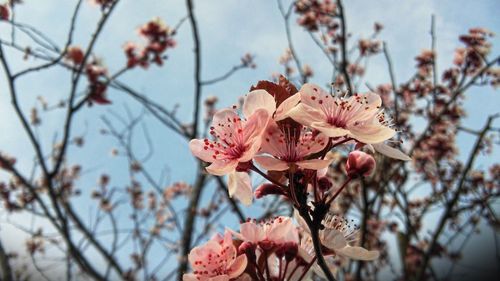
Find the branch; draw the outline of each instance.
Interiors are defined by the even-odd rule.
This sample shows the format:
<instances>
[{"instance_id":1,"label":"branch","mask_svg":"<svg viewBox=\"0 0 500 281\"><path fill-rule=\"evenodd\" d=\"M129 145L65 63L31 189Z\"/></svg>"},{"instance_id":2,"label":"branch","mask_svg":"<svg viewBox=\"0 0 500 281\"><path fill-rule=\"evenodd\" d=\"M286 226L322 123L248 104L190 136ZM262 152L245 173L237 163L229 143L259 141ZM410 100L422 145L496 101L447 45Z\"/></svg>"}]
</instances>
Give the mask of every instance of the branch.
<instances>
[{"instance_id":1,"label":"branch","mask_svg":"<svg viewBox=\"0 0 500 281\"><path fill-rule=\"evenodd\" d=\"M347 69L348 64L347 47L346 21L345 19L342 1L341 0L337 0L337 3L339 11L339 16L341 24L340 46L341 48L341 69L347 85L347 88L350 94L354 94L353 91L352 84Z\"/></svg>"},{"instance_id":2,"label":"branch","mask_svg":"<svg viewBox=\"0 0 500 281\"><path fill-rule=\"evenodd\" d=\"M424 253L422 264L416 276L415 280L419 281L423 280L426 269L430 261L432 254L437 246L439 237L445 226L451 216L453 208L457 202L462 192L464 187L464 183L467 177L469 172L472 168L475 160L481 147L483 139L489 130L494 119L500 116L490 116L487 121L486 124L478 137L474 146L467 161L465 168L459 181L456 189L451 200L446 204L446 208L440 220L431 240L428 250Z\"/></svg>"},{"instance_id":3,"label":"branch","mask_svg":"<svg viewBox=\"0 0 500 281\"><path fill-rule=\"evenodd\" d=\"M192 34L194 42L195 64L194 76L195 84L194 110L192 138L196 138L198 130L198 123L200 107L200 102L202 89L201 70L201 52L199 34L197 23L194 13L193 0L186 0L189 18L191 24Z\"/></svg>"},{"instance_id":4,"label":"branch","mask_svg":"<svg viewBox=\"0 0 500 281\"><path fill-rule=\"evenodd\" d=\"M397 85L395 75L394 73L392 61L388 51L386 42L383 42L383 50L387 63L393 91L394 95L394 113L395 123L397 124L399 112L398 107L398 96Z\"/></svg>"}]
</instances>

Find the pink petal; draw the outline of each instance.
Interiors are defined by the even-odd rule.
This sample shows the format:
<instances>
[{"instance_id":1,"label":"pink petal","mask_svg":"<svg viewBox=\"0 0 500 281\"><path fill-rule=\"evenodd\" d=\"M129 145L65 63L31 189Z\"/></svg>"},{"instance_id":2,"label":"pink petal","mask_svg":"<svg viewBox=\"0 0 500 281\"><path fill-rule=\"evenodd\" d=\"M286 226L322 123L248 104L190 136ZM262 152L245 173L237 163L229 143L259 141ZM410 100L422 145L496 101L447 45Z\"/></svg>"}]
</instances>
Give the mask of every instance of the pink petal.
<instances>
[{"instance_id":1,"label":"pink petal","mask_svg":"<svg viewBox=\"0 0 500 281\"><path fill-rule=\"evenodd\" d=\"M335 251L338 253L338 254L352 259L358 260L369 261L377 259L379 256L379 252L377 251L369 251L361 247L354 247L348 246L341 249Z\"/></svg>"},{"instance_id":2,"label":"pink petal","mask_svg":"<svg viewBox=\"0 0 500 281\"><path fill-rule=\"evenodd\" d=\"M207 280L208 281L229 281L230 279L231 278L227 275L221 275L213 277L212 277Z\"/></svg>"},{"instance_id":3,"label":"pink petal","mask_svg":"<svg viewBox=\"0 0 500 281\"><path fill-rule=\"evenodd\" d=\"M255 156L254 159L263 169L270 171L284 171L288 169L289 167L288 163L284 161L272 157L266 156Z\"/></svg>"},{"instance_id":4,"label":"pink petal","mask_svg":"<svg viewBox=\"0 0 500 281\"><path fill-rule=\"evenodd\" d=\"M218 242L210 240L208 242L200 246L194 247L190 252L188 256L188 259L190 263L193 268L196 268L195 263L195 261L201 260L205 259L208 254L213 253L219 253L222 249L221 245Z\"/></svg>"},{"instance_id":5,"label":"pink petal","mask_svg":"<svg viewBox=\"0 0 500 281\"><path fill-rule=\"evenodd\" d=\"M343 248L347 246L347 242L342 232L339 231L335 229L331 229L327 228L322 231L322 241L324 245L328 248L336 251Z\"/></svg>"},{"instance_id":6,"label":"pink petal","mask_svg":"<svg viewBox=\"0 0 500 281\"><path fill-rule=\"evenodd\" d=\"M357 140L364 143L371 144L380 143L384 141L393 137L396 132L392 129L383 125L374 123L375 124L368 124L357 126L350 127L348 128L351 133L351 136Z\"/></svg>"},{"instance_id":7,"label":"pink petal","mask_svg":"<svg viewBox=\"0 0 500 281\"><path fill-rule=\"evenodd\" d=\"M328 143L328 138L325 134L321 133L317 134L313 139L311 131L307 133L303 134L301 137L301 142L303 142L307 145L307 149L306 151L302 151L303 148L305 148L304 146L300 146L298 147L302 150L299 153L302 157L306 156L310 154L316 153L324 149L325 147ZM304 152L308 152L305 155Z\"/></svg>"},{"instance_id":8,"label":"pink petal","mask_svg":"<svg viewBox=\"0 0 500 281\"><path fill-rule=\"evenodd\" d=\"M239 276L245 271L247 264L247 259L246 255L242 254L243 255L238 256L231 265L229 269L229 278L235 278Z\"/></svg>"},{"instance_id":9,"label":"pink petal","mask_svg":"<svg viewBox=\"0 0 500 281\"><path fill-rule=\"evenodd\" d=\"M311 127L316 129L320 131L324 134L329 137L341 137L346 135L350 133L349 131L344 129L333 126L325 122L315 122L310 125Z\"/></svg>"},{"instance_id":10,"label":"pink petal","mask_svg":"<svg viewBox=\"0 0 500 281\"><path fill-rule=\"evenodd\" d=\"M321 111L305 104L301 103L295 107L291 110L289 111L288 116L290 117L297 122L305 126L309 126L313 123L324 122L327 120L326 115Z\"/></svg>"},{"instance_id":11,"label":"pink petal","mask_svg":"<svg viewBox=\"0 0 500 281\"><path fill-rule=\"evenodd\" d=\"M308 226L306 222L300 215L297 210L294 210L293 215L294 218L302 229L307 233L310 234L310 231Z\"/></svg>"},{"instance_id":12,"label":"pink petal","mask_svg":"<svg viewBox=\"0 0 500 281\"><path fill-rule=\"evenodd\" d=\"M276 110L274 117L274 120L279 121L288 117L288 113L300 102L301 98L300 94L294 94L281 103Z\"/></svg>"},{"instance_id":13,"label":"pink petal","mask_svg":"<svg viewBox=\"0 0 500 281\"><path fill-rule=\"evenodd\" d=\"M385 143L377 143L379 144L374 144L372 145L375 150L380 153L388 157L405 161L411 161L412 159L407 155L401 151L399 150L384 144Z\"/></svg>"},{"instance_id":14,"label":"pink petal","mask_svg":"<svg viewBox=\"0 0 500 281\"><path fill-rule=\"evenodd\" d=\"M285 152L283 148L284 144L283 143L283 133L274 120L270 118L268 125L264 134L263 133L261 148L260 152L267 153L277 157L284 156Z\"/></svg>"},{"instance_id":15,"label":"pink petal","mask_svg":"<svg viewBox=\"0 0 500 281\"><path fill-rule=\"evenodd\" d=\"M184 274L183 277L183 281L200 281L196 278L198 277L194 274L190 273L188 274Z\"/></svg>"},{"instance_id":16,"label":"pink petal","mask_svg":"<svg viewBox=\"0 0 500 281\"><path fill-rule=\"evenodd\" d=\"M229 195L238 199L245 205L249 205L252 203L253 195L250 176L245 172L238 172L234 171L228 175L228 187Z\"/></svg>"},{"instance_id":17,"label":"pink petal","mask_svg":"<svg viewBox=\"0 0 500 281\"><path fill-rule=\"evenodd\" d=\"M359 105L359 108L353 112L352 117L348 119L349 124L354 124L355 122L359 122L374 118L379 111L382 103L382 101L379 95L371 92L357 96L363 98L363 103ZM356 99L356 96L351 96L350 99Z\"/></svg>"},{"instance_id":18,"label":"pink petal","mask_svg":"<svg viewBox=\"0 0 500 281\"><path fill-rule=\"evenodd\" d=\"M236 169L238 162L237 160L216 160L209 166L206 169L210 174L220 176L228 174Z\"/></svg>"},{"instance_id":19,"label":"pink petal","mask_svg":"<svg viewBox=\"0 0 500 281\"><path fill-rule=\"evenodd\" d=\"M306 83L300 88L299 92L301 96L301 103L309 106L315 108L319 108L319 103L321 99L321 104L329 105L333 101L333 97L327 92L322 89L322 88L315 84L310 83Z\"/></svg>"},{"instance_id":20,"label":"pink petal","mask_svg":"<svg viewBox=\"0 0 500 281\"><path fill-rule=\"evenodd\" d=\"M269 240L277 242L282 242L284 239L286 234L292 231L293 225L292 220L288 217L280 217L282 222L278 222L281 221L277 218L274 220L272 225L270 229L268 229L268 233L266 235Z\"/></svg>"},{"instance_id":21,"label":"pink petal","mask_svg":"<svg viewBox=\"0 0 500 281\"><path fill-rule=\"evenodd\" d=\"M269 115L267 111L263 109L258 109L251 115L247 121L243 130L243 140L244 144L247 148L247 150L241 157L239 161L242 162L250 161L258 151L261 145L262 137L269 121Z\"/></svg>"},{"instance_id":22,"label":"pink petal","mask_svg":"<svg viewBox=\"0 0 500 281\"><path fill-rule=\"evenodd\" d=\"M311 159L309 160L305 160L297 162L296 163L298 166L304 169L316 170L320 170L326 168L330 165L333 160L334 159L323 159L325 160L319 159Z\"/></svg>"},{"instance_id":23,"label":"pink petal","mask_svg":"<svg viewBox=\"0 0 500 281\"><path fill-rule=\"evenodd\" d=\"M246 118L251 116L256 110L260 109L264 109L268 112L268 116L272 116L276 109L276 102L273 96L268 93L267 91L263 90L254 90L246 95L243 105L242 111Z\"/></svg>"},{"instance_id":24,"label":"pink petal","mask_svg":"<svg viewBox=\"0 0 500 281\"><path fill-rule=\"evenodd\" d=\"M189 147L193 155L206 162L213 162L214 160L213 156L214 152L211 150L205 149L205 144L203 140L198 139L194 139L189 142Z\"/></svg>"},{"instance_id":25,"label":"pink petal","mask_svg":"<svg viewBox=\"0 0 500 281\"><path fill-rule=\"evenodd\" d=\"M253 222L247 222L240 224L240 233L244 239L242 240L250 242L255 243L256 243L264 239L264 234L263 230L261 226Z\"/></svg>"}]
</instances>

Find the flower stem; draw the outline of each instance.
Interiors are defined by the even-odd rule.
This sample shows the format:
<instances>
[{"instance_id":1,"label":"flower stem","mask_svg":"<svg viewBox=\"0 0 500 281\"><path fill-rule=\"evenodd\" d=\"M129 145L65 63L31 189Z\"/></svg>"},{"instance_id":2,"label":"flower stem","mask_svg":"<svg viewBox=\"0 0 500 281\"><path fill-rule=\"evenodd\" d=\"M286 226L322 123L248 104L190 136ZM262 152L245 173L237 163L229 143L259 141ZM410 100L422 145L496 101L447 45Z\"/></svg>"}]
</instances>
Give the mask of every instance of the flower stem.
<instances>
[{"instance_id":1,"label":"flower stem","mask_svg":"<svg viewBox=\"0 0 500 281\"><path fill-rule=\"evenodd\" d=\"M250 169L256 172L267 180L285 190L286 190L286 186L269 177L266 173L263 172L254 165L252 164L251 168Z\"/></svg>"},{"instance_id":2,"label":"flower stem","mask_svg":"<svg viewBox=\"0 0 500 281\"><path fill-rule=\"evenodd\" d=\"M326 205L330 205L338 196L342 191L348 184L352 179L350 176L344 183L335 193L326 203Z\"/></svg>"},{"instance_id":3,"label":"flower stem","mask_svg":"<svg viewBox=\"0 0 500 281\"><path fill-rule=\"evenodd\" d=\"M328 281L336 281L333 275L329 269L324 258L322 251L322 247L321 242L319 238L319 227L321 226L321 222L324 218L314 218L313 217L314 221L312 220L306 208L299 209L299 213L303 219L304 219L310 230L312 240L317 261L318 264L324 273Z\"/></svg>"}]
</instances>

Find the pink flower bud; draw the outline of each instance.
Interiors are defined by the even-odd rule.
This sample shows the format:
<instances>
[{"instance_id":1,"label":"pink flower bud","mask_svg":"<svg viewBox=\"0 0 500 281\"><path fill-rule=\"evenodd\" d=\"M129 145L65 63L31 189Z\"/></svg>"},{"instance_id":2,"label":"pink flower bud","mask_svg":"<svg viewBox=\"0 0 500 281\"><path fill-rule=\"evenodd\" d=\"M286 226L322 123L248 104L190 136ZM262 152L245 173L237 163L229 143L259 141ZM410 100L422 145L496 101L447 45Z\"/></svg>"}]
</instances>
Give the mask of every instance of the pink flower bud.
<instances>
[{"instance_id":1,"label":"pink flower bud","mask_svg":"<svg viewBox=\"0 0 500 281\"><path fill-rule=\"evenodd\" d=\"M274 184L265 183L258 187L254 192L255 197L258 199L268 195L284 195L283 190L278 186Z\"/></svg>"},{"instance_id":2,"label":"pink flower bud","mask_svg":"<svg viewBox=\"0 0 500 281\"><path fill-rule=\"evenodd\" d=\"M348 158L346 165L346 172L349 177L353 177L357 175L364 176L370 176L376 167L376 163L373 157L370 155L361 151L356 150L349 153Z\"/></svg>"},{"instance_id":3,"label":"pink flower bud","mask_svg":"<svg viewBox=\"0 0 500 281\"><path fill-rule=\"evenodd\" d=\"M324 192L330 189L332 186L333 185L331 181L326 177L322 177L318 179L318 186L320 190Z\"/></svg>"}]
</instances>

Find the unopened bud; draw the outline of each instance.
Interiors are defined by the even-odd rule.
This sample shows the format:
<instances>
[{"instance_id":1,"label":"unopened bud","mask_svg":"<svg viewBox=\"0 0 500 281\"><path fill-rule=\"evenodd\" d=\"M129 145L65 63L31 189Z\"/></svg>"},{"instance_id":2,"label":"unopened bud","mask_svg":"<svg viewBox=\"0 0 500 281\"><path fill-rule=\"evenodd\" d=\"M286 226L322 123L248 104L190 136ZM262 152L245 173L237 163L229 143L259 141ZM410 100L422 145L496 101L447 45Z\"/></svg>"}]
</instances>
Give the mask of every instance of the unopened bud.
<instances>
[{"instance_id":1,"label":"unopened bud","mask_svg":"<svg viewBox=\"0 0 500 281\"><path fill-rule=\"evenodd\" d=\"M272 241L268 240L262 240L264 241L259 241L258 244L261 249L265 251L270 251L275 245L276 244Z\"/></svg>"},{"instance_id":2,"label":"unopened bud","mask_svg":"<svg viewBox=\"0 0 500 281\"><path fill-rule=\"evenodd\" d=\"M322 177L318 179L318 188L322 191L324 192L330 189L332 186L333 185L331 181L326 177Z\"/></svg>"},{"instance_id":3,"label":"unopened bud","mask_svg":"<svg viewBox=\"0 0 500 281\"><path fill-rule=\"evenodd\" d=\"M353 177L357 175L364 176L370 176L376 167L376 163L374 158L370 155L361 151L355 151L349 152L348 159L346 165L346 172L349 177Z\"/></svg>"},{"instance_id":4,"label":"unopened bud","mask_svg":"<svg viewBox=\"0 0 500 281\"><path fill-rule=\"evenodd\" d=\"M278 186L274 184L265 183L267 184L263 184L257 188L254 192L255 197L258 199L263 197L267 195L284 195L283 190Z\"/></svg>"}]
</instances>

